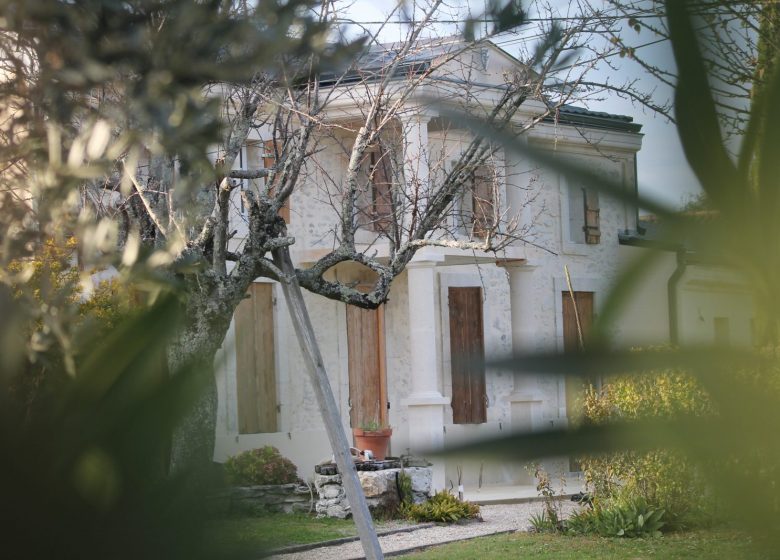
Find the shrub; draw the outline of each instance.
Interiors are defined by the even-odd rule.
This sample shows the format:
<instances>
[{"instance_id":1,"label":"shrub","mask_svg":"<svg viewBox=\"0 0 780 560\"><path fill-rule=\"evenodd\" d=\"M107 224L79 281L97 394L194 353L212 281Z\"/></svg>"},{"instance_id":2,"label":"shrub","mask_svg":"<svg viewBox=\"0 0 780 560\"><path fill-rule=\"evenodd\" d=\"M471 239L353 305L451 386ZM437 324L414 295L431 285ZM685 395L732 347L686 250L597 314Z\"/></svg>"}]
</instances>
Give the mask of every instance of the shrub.
<instances>
[{"instance_id":1,"label":"shrub","mask_svg":"<svg viewBox=\"0 0 780 560\"><path fill-rule=\"evenodd\" d=\"M280 454L277 448L268 445L262 448L245 451L229 458L224 465L229 484L236 486L263 485L275 485L293 483L298 481L297 468L291 461Z\"/></svg>"},{"instance_id":2,"label":"shrub","mask_svg":"<svg viewBox=\"0 0 780 560\"><path fill-rule=\"evenodd\" d=\"M683 455L671 451L659 450L645 453L625 452L593 457L585 457L580 460L589 490L602 506L602 512L619 511L626 504L647 504L655 511L664 510L669 530L706 524L711 518L712 504L703 478L698 471ZM713 413L709 398L689 376L675 371L666 371L657 373L616 378L605 384L601 392L590 389L584 399L585 421L597 424L619 419L637 419L653 417L669 418L678 415L705 415Z\"/></svg>"},{"instance_id":3,"label":"shrub","mask_svg":"<svg viewBox=\"0 0 780 560\"><path fill-rule=\"evenodd\" d=\"M440 522L451 523L466 519L478 518L480 514L479 506L470 502L460 500L448 491L437 492L429 501L419 504L402 503L399 511L404 516L417 522Z\"/></svg>"},{"instance_id":4,"label":"shrub","mask_svg":"<svg viewBox=\"0 0 780 560\"><path fill-rule=\"evenodd\" d=\"M595 534L605 537L655 537L661 535L661 529L665 524L663 520L664 510L650 507L643 499L639 498L628 502L617 500L611 502L605 507L598 506L592 509L583 510L572 515L565 523L566 532L573 534Z\"/></svg>"}]
</instances>

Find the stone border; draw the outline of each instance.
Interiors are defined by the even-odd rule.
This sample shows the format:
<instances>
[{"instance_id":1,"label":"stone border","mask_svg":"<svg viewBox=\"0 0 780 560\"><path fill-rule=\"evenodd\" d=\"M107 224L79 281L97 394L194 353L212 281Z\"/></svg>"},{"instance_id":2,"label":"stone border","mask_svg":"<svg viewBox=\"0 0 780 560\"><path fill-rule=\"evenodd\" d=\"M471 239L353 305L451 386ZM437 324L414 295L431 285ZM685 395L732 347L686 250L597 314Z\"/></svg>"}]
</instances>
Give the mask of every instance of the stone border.
<instances>
[{"instance_id":1,"label":"stone border","mask_svg":"<svg viewBox=\"0 0 780 560\"><path fill-rule=\"evenodd\" d=\"M352 536L305 544L288 546L264 552L259 558L263 558L276 555L281 555L307 551L318 548L335 546L360 540L358 536ZM377 532L378 537L401 533L410 532L435 526L437 523L425 523Z\"/></svg>"},{"instance_id":2,"label":"stone border","mask_svg":"<svg viewBox=\"0 0 780 560\"><path fill-rule=\"evenodd\" d=\"M510 534L520 532L518 529L508 529L489 534L469 536L459 539L438 543L415 546L404 549L386 552L382 553L384 557L390 557L404 555L413 552L421 551L438 547L454 543L463 542L480 538L492 537L497 535Z\"/></svg>"}]
</instances>

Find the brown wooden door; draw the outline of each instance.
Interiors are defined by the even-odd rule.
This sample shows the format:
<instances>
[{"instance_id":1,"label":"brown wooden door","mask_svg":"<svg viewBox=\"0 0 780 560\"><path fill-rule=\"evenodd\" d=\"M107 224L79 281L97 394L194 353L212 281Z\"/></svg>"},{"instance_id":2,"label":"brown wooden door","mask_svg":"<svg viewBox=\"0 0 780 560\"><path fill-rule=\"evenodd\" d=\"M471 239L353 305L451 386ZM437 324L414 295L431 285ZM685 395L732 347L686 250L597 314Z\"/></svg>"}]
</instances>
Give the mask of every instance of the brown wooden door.
<instances>
[{"instance_id":1,"label":"brown wooden door","mask_svg":"<svg viewBox=\"0 0 780 560\"><path fill-rule=\"evenodd\" d=\"M278 428L277 423L277 400L273 316L273 289L270 283L253 283L248 290L249 297L241 302L235 311L236 362L239 434L276 432Z\"/></svg>"},{"instance_id":2,"label":"brown wooden door","mask_svg":"<svg viewBox=\"0 0 780 560\"><path fill-rule=\"evenodd\" d=\"M592 327L594 310L593 292L574 292L574 302L569 292L562 292L563 326L564 352L576 352L581 350L575 313L575 302L578 315L583 341L586 341ZM570 422L576 423L581 419L583 412L583 405L582 401L585 388L592 380L584 380L579 377L566 377L566 398L567 414Z\"/></svg>"},{"instance_id":3,"label":"brown wooden door","mask_svg":"<svg viewBox=\"0 0 780 560\"><path fill-rule=\"evenodd\" d=\"M358 428L373 423L387 425L387 400L384 343L384 307L373 310L366 310L347 304L347 321L350 421L351 426Z\"/></svg>"},{"instance_id":4,"label":"brown wooden door","mask_svg":"<svg viewBox=\"0 0 780 560\"><path fill-rule=\"evenodd\" d=\"M461 288L450 287L448 290L449 310L453 423L486 423L486 401L484 361L484 342L482 304L482 289L477 287Z\"/></svg>"}]
</instances>

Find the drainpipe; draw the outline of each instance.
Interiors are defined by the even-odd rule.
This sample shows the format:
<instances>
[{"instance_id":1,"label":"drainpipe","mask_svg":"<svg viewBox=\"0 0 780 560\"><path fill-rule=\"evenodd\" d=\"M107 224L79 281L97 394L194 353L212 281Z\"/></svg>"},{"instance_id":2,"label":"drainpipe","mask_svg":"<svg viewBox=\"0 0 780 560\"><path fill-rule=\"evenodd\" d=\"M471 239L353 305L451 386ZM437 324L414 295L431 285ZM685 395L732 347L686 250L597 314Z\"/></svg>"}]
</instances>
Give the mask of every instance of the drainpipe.
<instances>
[{"instance_id":1,"label":"drainpipe","mask_svg":"<svg viewBox=\"0 0 780 560\"><path fill-rule=\"evenodd\" d=\"M668 292L669 333L670 337L670 343L677 346L679 342L678 304L678 285L687 268L688 263L686 250L684 248L677 251L677 266L675 270L669 278L667 286Z\"/></svg>"}]
</instances>

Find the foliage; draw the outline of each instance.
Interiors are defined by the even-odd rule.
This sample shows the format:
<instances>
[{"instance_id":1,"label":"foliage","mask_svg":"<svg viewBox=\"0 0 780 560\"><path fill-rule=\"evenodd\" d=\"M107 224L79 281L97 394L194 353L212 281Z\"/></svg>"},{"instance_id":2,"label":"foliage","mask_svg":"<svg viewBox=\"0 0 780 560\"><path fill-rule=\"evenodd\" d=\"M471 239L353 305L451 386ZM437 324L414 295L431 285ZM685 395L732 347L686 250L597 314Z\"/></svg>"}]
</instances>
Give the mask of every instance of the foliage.
<instances>
[{"instance_id":1,"label":"foliage","mask_svg":"<svg viewBox=\"0 0 780 560\"><path fill-rule=\"evenodd\" d=\"M708 522L712 509L711 494L700 472L683 453L657 448L646 452L628 451L603 455L584 456L580 461L586 478L586 484L596 501L605 505L604 510L616 509L605 504L618 503L613 519L620 520L621 503L646 503L666 512L669 528L678 529ZM633 376L614 377L606 381L600 392L591 387L586 393L584 401L585 421L597 425L623 419L637 420L645 418L673 418L679 415L704 416L713 414L711 400L692 377L676 369Z\"/></svg>"},{"instance_id":2,"label":"foliage","mask_svg":"<svg viewBox=\"0 0 780 560\"><path fill-rule=\"evenodd\" d=\"M560 532L563 528L562 522L554 514L552 515L545 509L544 511L531 514L529 521L532 530L537 533L555 533Z\"/></svg>"},{"instance_id":3,"label":"foliage","mask_svg":"<svg viewBox=\"0 0 780 560\"><path fill-rule=\"evenodd\" d=\"M665 526L664 517L664 510L650 507L645 500L639 498L632 500L610 500L605 506L597 505L592 509L585 509L575 513L566 520L566 529L568 533L581 535L594 534L606 537L654 537L661 536L661 528Z\"/></svg>"},{"instance_id":4,"label":"foliage","mask_svg":"<svg viewBox=\"0 0 780 560\"><path fill-rule=\"evenodd\" d=\"M230 484L237 486L264 485L275 485L293 483L298 480L297 469L293 462L281 455L278 449L272 446L265 447L246 451L228 458L224 465L226 475Z\"/></svg>"},{"instance_id":5,"label":"foliage","mask_svg":"<svg viewBox=\"0 0 780 560\"><path fill-rule=\"evenodd\" d=\"M4 450L4 459L0 465L0 493L4 505L0 518L4 548L10 555L28 558L211 558L214 551L205 546L201 536L205 512L202 500L210 488L209 482L186 471L166 477L166 460L170 431L201 390L202 377L192 368L183 369L171 378L158 357L178 319L178 303L169 297L150 307L136 311L102 336L99 344L81 347L78 375L70 376L61 371L51 371L62 380L57 392L48 393L29 407L22 407L9 385L27 365L24 345L13 345L19 334L13 325L24 325L24 313L8 292L0 288L0 306L4 320L0 326L0 344L3 348L0 384L0 444Z\"/></svg>"},{"instance_id":6,"label":"foliage","mask_svg":"<svg viewBox=\"0 0 780 560\"><path fill-rule=\"evenodd\" d=\"M438 522L451 523L467 519L479 518L480 512L479 506L470 502L460 500L448 490L436 492L428 501L418 504L402 504L400 511L401 515L418 522Z\"/></svg>"},{"instance_id":7,"label":"foliage","mask_svg":"<svg viewBox=\"0 0 780 560\"><path fill-rule=\"evenodd\" d=\"M413 493L412 478L407 474L403 468L398 474L397 485L402 506L410 506L413 502Z\"/></svg>"},{"instance_id":8,"label":"foliage","mask_svg":"<svg viewBox=\"0 0 780 560\"><path fill-rule=\"evenodd\" d=\"M644 274L657 262L657 251L647 251L615 280L611 295L604 301L584 351L575 355L536 355L494 365L535 374L597 376L679 369L694 376L709 397L715 413L706 417L683 415L665 418L622 419L608 423L506 437L466 447L469 453L526 461L535 457L631 450L640 453L657 449L678 450L698 467L723 505L725 514L750 535L766 557L780 556L780 533L776 530L780 512L780 482L776 473L780 460L780 444L773 431L780 422L779 394L769 389L778 368L778 357L736 348L686 345L672 351L630 352L610 344L608 337L616 319ZM766 65L768 76L755 84L747 122L736 155L724 138L719 119L719 93L708 80L708 58L704 53L706 38L698 31L694 1L665 0L662 7L677 72L674 91L676 124L685 155L714 212L715 219L698 220L648 200L625 194L624 185L601 178L585 168L559 161L501 132L471 120L473 127L505 145L563 173L576 175L583 184L656 213L669 225L666 242L697 239L697 253L711 262L730 267L741 275L753 298L756 340L776 346L780 335L780 298L776 287L780 272L780 221L776 218L780 203L780 158L776 157L780 136L780 73L777 63ZM736 373L745 368L759 373L754 380L742 379ZM727 9L714 13L716 23L727 23ZM776 63L778 54L775 47L767 53ZM725 8L727 3L714 1L712 6Z\"/></svg>"},{"instance_id":9,"label":"foliage","mask_svg":"<svg viewBox=\"0 0 780 560\"><path fill-rule=\"evenodd\" d=\"M543 498L544 509L541 514L533 514L530 520L531 526L538 532L558 532L564 529L563 516L561 510L561 502L558 493L553 486L551 476L539 465L534 466L534 476L537 481L537 491Z\"/></svg>"},{"instance_id":10,"label":"foliage","mask_svg":"<svg viewBox=\"0 0 780 560\"><path fill-rule=\"evenodd\" d=\"M390 428L390 426L382 423L376 420L373 420L361 423L360 428L366 432L375 432L386 429Z\"/></svg>"}]
</instances>

